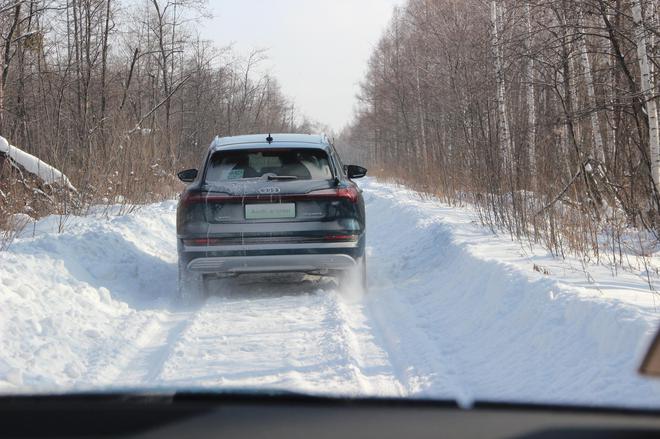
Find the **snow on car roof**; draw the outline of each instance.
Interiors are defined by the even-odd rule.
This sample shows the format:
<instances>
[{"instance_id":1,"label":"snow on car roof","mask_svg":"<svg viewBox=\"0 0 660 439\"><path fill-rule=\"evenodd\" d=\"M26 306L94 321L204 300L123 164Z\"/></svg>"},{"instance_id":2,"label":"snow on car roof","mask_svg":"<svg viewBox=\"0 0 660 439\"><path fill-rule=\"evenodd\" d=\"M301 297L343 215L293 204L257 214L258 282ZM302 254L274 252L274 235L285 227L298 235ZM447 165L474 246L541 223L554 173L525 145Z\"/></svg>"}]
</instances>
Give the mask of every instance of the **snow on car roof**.
<instances>
[{"instance_id":1,"label":"snow on car roof","mask_svg":"<svg viewBox=\"0 0 660 439\"><path fill-rule=\"evenodd\" d=\"M269 135L269 133L261 134L245 135L226 137L216 137L210 146L210 149L230 149L234 146L241 148L248 146L263 147L263 146L276 147L308 147L317 146L324 148L330 145L328 138L325 134L305 134L275 133L270 135L273 139L270 145L266 139Z\"/></svg>"}]
</instances>

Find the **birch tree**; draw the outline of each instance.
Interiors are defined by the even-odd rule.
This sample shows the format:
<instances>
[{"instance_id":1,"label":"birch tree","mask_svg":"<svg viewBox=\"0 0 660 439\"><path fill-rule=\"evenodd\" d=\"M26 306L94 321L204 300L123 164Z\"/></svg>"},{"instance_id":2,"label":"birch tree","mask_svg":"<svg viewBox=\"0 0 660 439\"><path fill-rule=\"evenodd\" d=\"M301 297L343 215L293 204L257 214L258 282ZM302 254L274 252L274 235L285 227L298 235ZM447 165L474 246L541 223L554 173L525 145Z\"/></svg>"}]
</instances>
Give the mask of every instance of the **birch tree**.
<instances>
[{"instance_id":1,"label":"birch tree","mask_svg":"<svg viewBox=\"0 0 660 439\"><path fill-rule=\"evenodd\" d=\"M585 82L587 93L588 110L590 113L591 129L593 140L593 154L602 167L605 163L605 156L600 124L598 117L596 97L592 72L591 64L588 53L586 41L586 35L582 26L583 14L580 10L577 27L578 38L577 40L580 56L580 60Z\"/></svg>"},{"instance_id":2,"label":"birch tree","mask_svg":"<svg viewBox=\"0 0 660 439\"><path fill-rule=\"evenodd\" d=\"M503 165L505 169L512 167L512 147L507 113L506 92L503 67L503 59L501 39L502 15L501 7L498 0L491 0L491 7L492 37L492 43L494 55L495 73L495 78L497 86L497 100L499 131Z\"/></svg>"},{"instance_id":3,"label":"birch tree","mask_svg":"<svg viewBox=\"0 0 660 439\"><path fill-rule=\"evenodd\" d=\"M534 59L532 55L533 39L534 37L531 20L531 12L530 1L525 1L525 22L528 35L526 41L527 46L526 82L526 90L527 118L528 127L527 130L527 144L528 152L529 172L532 188L536 188L536 176L537 172L536 163L536 104L534 92Z\"/></svg>"},{"instance_id":4,"label":"birch tree","mask_svg":"<svg viewBox=\"0 0 660 439\"><path fill-rule=\"evenodd\" d=\"M656 102L657 97L654 96L651 80L651 74L647 52L646 34L640 1L634 0L632 3L632 8L635 31L635 41L637 48L637 55L641 78L641 89L645 100L648 123L649 153L652 181L655 188L656 197L660 197L660 132L658 122L658 116Z\"/></svg>"}]
</instances>

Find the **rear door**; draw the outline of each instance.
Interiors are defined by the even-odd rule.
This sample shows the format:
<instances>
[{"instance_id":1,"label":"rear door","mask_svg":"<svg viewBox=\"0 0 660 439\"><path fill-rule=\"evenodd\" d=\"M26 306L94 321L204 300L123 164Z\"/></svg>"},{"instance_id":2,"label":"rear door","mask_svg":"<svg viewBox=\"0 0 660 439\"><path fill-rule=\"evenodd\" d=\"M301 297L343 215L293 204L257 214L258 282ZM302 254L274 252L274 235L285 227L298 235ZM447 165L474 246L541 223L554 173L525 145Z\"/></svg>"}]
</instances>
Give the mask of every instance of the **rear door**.
<instances>
[{"instance_id":1,"label":"rear door","mask_svg":"<svg viewBox=\"0 0 660 439\"><path fill-rule=\"evenodd\" d=\"M316 191L330 189L334 183L334 174L326 151L319 148L285 148L279 147L239 150L219 151L210 156L205 175L205 183L209 196L205 212L207 220L212 224L229 223L256 223L312 221L326 219L331 213L321 200L307 195Z\"/></svg>"},{"instance_id":2,"label":"rear door","mask_svg":"<svg viewBox=\"0 0 660 439\"><path fill-rule=\"evenodd\" d=\"M189 208L196 211L195 216L203 220L206 227L199 242L211 239L214 243L297 242L321 242L341 236L352 240L361 228L357 207L358 193L355 188L335 180L335 164L323 148L276 147L272 148L253 148L214 152L210 157L205 170L202 192L188 199Z\"/></svg>"}]
</instances>

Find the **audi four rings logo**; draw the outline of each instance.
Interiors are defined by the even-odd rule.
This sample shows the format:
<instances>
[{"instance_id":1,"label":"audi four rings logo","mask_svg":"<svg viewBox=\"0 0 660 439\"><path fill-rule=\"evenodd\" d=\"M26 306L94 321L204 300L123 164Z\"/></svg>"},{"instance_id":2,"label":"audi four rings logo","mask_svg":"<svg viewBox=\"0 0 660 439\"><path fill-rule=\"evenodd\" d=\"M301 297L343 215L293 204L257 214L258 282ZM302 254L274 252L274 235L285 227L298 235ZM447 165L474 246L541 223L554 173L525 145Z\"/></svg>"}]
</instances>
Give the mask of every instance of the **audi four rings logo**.
<instances>
[{"instance_id":1,"label":"audi four rings logo","mask_svg":"<svg viewBox=\"0 0 660 439\"><path fill-rule=\"evenodd\" d=\"M273 194L278 193L280 192L280 188L276 187L263 187L258 190L259 193L264 194Z\"/></svg>"}]
</instances>

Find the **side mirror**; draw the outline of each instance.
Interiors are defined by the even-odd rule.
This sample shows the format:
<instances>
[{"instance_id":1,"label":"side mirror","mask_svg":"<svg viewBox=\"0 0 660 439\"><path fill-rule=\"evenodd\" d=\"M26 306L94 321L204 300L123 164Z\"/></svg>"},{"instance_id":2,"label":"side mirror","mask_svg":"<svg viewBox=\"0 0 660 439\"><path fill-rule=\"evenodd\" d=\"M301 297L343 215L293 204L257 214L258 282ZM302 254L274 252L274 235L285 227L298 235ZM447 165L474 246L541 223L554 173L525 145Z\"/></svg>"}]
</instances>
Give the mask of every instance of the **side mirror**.
<instances>
[{"instance_id":1,"label":"side mirror","mask_svg":"<svg viewBox=\"0 0 660 439\"><path fill-rule=\"evenodd\" d=\"M177 173L177 177L183 182L189 183L194 181L196 178L198 174L198 170L196 169L187 169Z\"/></svg>"},{"instance_id":2,"label":"side mirror","mask_svg":"<svg viewBox=\"0 0 660 439\"><path fill-rule=\"evenodd\" d=\"M346 173L348 177L352 179L364 177L367 173L367 169L363 167L355 165L346 165L345 168Z\"/></svg>"}]
</instances>

